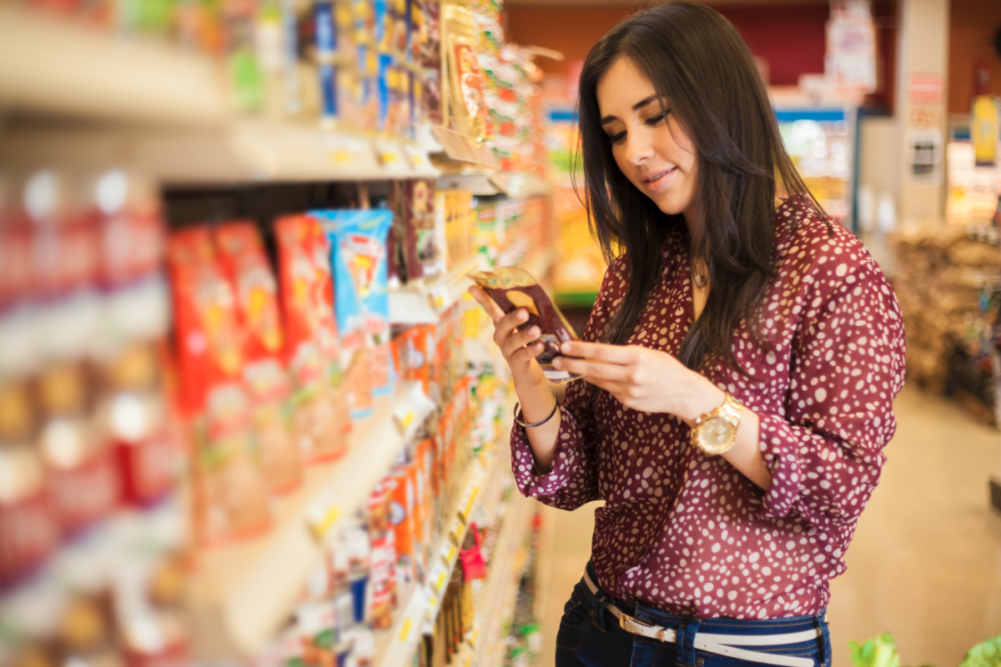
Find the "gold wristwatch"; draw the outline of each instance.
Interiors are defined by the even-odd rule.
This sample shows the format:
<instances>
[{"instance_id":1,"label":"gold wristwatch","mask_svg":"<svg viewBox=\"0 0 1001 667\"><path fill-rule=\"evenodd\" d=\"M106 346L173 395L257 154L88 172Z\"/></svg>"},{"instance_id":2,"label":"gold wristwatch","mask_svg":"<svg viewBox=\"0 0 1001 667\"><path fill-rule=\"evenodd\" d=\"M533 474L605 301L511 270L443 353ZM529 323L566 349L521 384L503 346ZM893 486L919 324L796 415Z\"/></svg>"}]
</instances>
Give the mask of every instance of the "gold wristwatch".
<instances>
[{"instance_id":1,"label":"gold wristwatch","mask_svg":"<svg viewBox=\"0 0 1001 667\"><path fill-rule=\"evenodd\" d=\"M725 393L725 398L723 403L720 407L697 418L691 432L691 441L693 445L709 456L716 456L724 453L735 445L743 407L739 402L728 393Z\"/></svg>"}]
</instances>

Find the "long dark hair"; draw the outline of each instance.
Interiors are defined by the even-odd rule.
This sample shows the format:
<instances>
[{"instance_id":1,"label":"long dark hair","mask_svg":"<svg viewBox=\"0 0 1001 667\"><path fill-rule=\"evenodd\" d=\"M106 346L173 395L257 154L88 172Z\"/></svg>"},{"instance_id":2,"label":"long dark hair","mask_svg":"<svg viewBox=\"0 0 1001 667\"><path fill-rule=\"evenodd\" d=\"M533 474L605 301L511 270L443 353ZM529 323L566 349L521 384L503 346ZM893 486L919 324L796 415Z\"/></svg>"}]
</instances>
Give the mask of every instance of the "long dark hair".
<instances>
[{"instance_id":1,"label":"long dark hair","mask_svg":"<svg viewBox=\"0 0 1001 667\"><path fill-rule=\"evenodd\" d=\"M610 264L619 248L628 255L629 288L605 335L605 342L623 344L632 332L663 269L661 249L666 236L675 224L685 225L681 215L667 216L646 196L637 190L615 164L609 139L601 127L596 87L604 74L618 58L627 57L650 80L695 145L698 158L698 183L695 209L702 222L701 232L691 239L691 256L706 259L710 289L703 312L682 343L680 360L696 370L710 353L743 372L733 355L730 339L743 318L754 332L754 314L772 277L776 185L779 180L789 196L798 196L824 214L803 183L782 144L776 118L751 53L733 25L715 11L702 5L680 2L646 9L621 23L596 43L587 56L580 78L578 115L584 183L577 189L588 211L590 226Z\"/></svg>"}]
</instances>

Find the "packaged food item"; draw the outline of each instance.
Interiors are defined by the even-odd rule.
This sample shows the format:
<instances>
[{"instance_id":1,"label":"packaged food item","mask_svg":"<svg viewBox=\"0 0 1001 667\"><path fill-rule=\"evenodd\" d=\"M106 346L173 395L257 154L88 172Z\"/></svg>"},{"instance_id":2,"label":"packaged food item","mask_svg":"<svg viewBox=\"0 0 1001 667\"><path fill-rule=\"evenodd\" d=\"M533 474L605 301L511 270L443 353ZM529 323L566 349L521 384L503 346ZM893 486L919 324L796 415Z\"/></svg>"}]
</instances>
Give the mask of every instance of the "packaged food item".
<instances>
[{"instance_id":1,"label":"packaged food item","mask_svg":"<svg viewBox=\"0 0 1001 667\"><path fill-rule=\"evenodd\" d=\"M435 211L436 198L434 181L429 179L416 179L405 182L405 193L404 221L405 229L405 250L408 278L413 279L436 276L445 273L445 234L444 226L440 224Z\"/></svg>"},{"instance_id":2,"label":"packaged food item","mask_svg":"<svg viewBox=\"0 0 1001 667\"><path fill-rule=\"evenodd\" d=\"M105 359L100 367L105 391L99 415L117 456L123 501L134 506L145 506L166 496L174 487L180 476L183 454L165 395L163 379L159 370L164 364L164 350L154 343L141 341L133 344L112 357Z\"/></svg>"},{"instance_id":3,"label":"packaged food item","mask_svg":"<svg viewBox=\"0 0 1001 667\"><path fill-rule=\"evenodd\" d=\"M336 309L338 324L344 338L345 348L361 343L358 349L370 361L368 378L373 396L391 393L389 305L385 240L392 224L392 211L382 210L338 210L318 211L313 214L323 222L325 232L330 240L336 297ZM359 410L359 401L364 399L362 390L351 392L356 400L352 415L364 416L366 410ZM355 350L344 350L353 357Z\"/></svg>"},{"instance_id":4,"label":"packaged food item","mask_svg":"<svg viewBox=\"0 0 1001 667\"><path fill-rule=\"evenodd\" d=\"M114 577L111 599L111 607L116 629L116 638L124 656L125 667L184 667L191 663L189 631L184 619L184 602L180 580L183 576L176 555L165 555L152 562L127 563Z\"/></svg>"},{"instance_id":5,"label":"packaged food item","mask_svg":"<svg viewBox=\"0 0 1001 667\"><path fill-rule=\"evenodd\" d=\"M475 212L472 192L464 190L448 190L436 194L435 213L439 220L438 225L444 228L444 233L446 244L446 264L449 271L453 270L467 262L472 255L473 247L471 242L475 225Z\"/></svg>"},{"instance_id":6,"label":"packaged food item","mask_svg":"<svg viewBox=\"0 0 1001 667\"><path fill-rule=\"evenodd\" d=\"M196 429L195 438L196 454L193 462L192 501L195 534L202 544L213 545L256 536L270 527L270 510L264 473L255 443L249 402L240 385L231 384L217 388L209 395L206 416Z\"/></svg>"},{"instance_id":7,"label":"packaged food item","mask_svg":"<svg viewBox=\"0 0 1001 667\"><path fill-rule=\"evenodd\" d=\"M523 330L537 325L542 332L540 340L546 348L537 358L547 378L555 382L564 382L580 376L552 367L552 360L559 356L564 356L559 349L564 342L579 340L574 332L550 297L530 274L516 267L501 267L492 272L474 272L468 276L490 296L506 314L520 308L526 308L530 318L518 329Z\"/></svg>"},{"instance_id":8,"label":"packaged food item","mask_svg":"<svg viewBox=\"0 0 1001 667\"><path fill-rule=\"evenodd\" d=\"M48 468L53 506L63 531L76 532L106 517L116 509L120 495L119 482L113 452L93 415L93 404L86 399L95 393L87 381L82 363L64 363L50 366L40 374L37 386L38 401L43 415L39 442L41 454Z\"/></svg>"},{"instance_id":9,"label":"packaged food item","mask_svg":"<svg viewBox=\"0 0 1001 667\"><path fill-rule=\"evenodd\" d=\"M196 534L201 542L210 544L248 536L266 529L270 520L266 489L252 429L251 406L243 388L244 338L233 290L216 259L209 230L205 228L192 228L173 233L168 248L169 264L173 287L177 360L181 375L181 404L192 427L194 446L192 504Z\"/></svg>"},{"instance_id":10,"label":"packaged food item","mask_svg":"<svg viewBox=\"0 0 1001 667\"><path fill-rule=\"evenodd\" d=\"M416 568L414 543L416 530L414 526L416 495L416 466L410 463L396 466L392 472L389 520L393 528L397 559L396 569L400 583L412 583L416 577Z\"/></svg>"},{"instance_id":11,"label":"packaged food item","mask_svg":"<svg viewBox=\"0 0 1001 667\"><path fill-rule=\"evenodd\" d=\"M348 392L349 382L341 373L341 350L333 304L333 287L330 273L328 244L317 220L308 215L282 217L275 224L281 296L280 300L285 333L284 358L294 383L292 406L295 436L305 457L311 461L331 460L346 452L348 434L351 428Z\"/></svg>"},{"instance_id":12,"label":"packaged food item","mask_svg":"<svg viewBox=\"0 0 1001 667\"><path fill-rule=\"evenodd\" d=\"M263 468L268 471L267 479L272 491L285 492L297 487L302 479L302 452L292 433L289 407L290 385L283 358L284 341L277 299L277 286L256 227L251 223L229 223L215 229L215 239L219 257L236 298L237 309L243 329L243 382L253 406L253 422Z\"/></svg>"},{"instance_id":13,"label":"packaged food item","mask_svg":"<svg viewBox=\"0 0 1001 667\"><path fill-rule=\"evenodd\" d=\"M435 124L443 124L442 103L441 17L441 4L432 0L412 0L411 8L413 20L415 61L421 66L423 83L420 91L421 95L415 100L421 111L421 117Z\"/></svg>"},{"instance_id":14,"label":"packaged food item","mask_svg":"<svg viewBox=\"0 0 1001 667\"><path fill-rule=\"evenodd\" d=\"M479 32L471 9L463 6L446 4L442 9L443 20L446 26L447 52L447 64L449 87L448 106L450 127L479 141L489 138L487 130L488 111L484 98L484 77L479 65L477 49L479 38Z\"/></svg>"},{"instance_id":15,"label":"packaged food item","mask_svg":"<svg viewBox=\"0 0 1001 667\"><path fill-rule=\"evenodd\" d=\"M57 519L49 503L45 466L35 445L36 424L28 383L8 378L0 382L0 475L6 482L0 486L0 584L6 584L39 566L56 546L59 535Z\"/></svg>"}]
</instances>

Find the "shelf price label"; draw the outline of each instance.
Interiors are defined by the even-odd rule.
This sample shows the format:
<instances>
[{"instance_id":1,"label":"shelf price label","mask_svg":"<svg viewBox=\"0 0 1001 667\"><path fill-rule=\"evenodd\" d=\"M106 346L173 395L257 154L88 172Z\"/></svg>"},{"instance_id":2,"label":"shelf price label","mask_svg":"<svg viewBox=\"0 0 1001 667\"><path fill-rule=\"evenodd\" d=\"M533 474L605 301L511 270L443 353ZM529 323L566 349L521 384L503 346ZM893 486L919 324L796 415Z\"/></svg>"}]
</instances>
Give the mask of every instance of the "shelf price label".
<instances>
[{"instance_id":1,"label":"shelf price label","mask_svg":"<svg viewBox=\"0 0 1001 667\"><path fill-rule=\"evenodd\" d=\"M412 437L417 428L434 409L435 405L424 393L420 383L415 382L410 385L393 410L393 418L401 435L408 440Z\"/></svg>"},{"instance_id":2,"label":"shelf price label","mask_svg":"<svg viewBox=\"0 0 1001 667\"><path fill-rule=\"evenodd\" d=\"M416 170L428 170L431 166L431 164L426 153L414 146L404 145L404 151L411 166Z\"/></svg>"},{"instance_id":3,"label":"shelf price label","mask_svg":"<svg viewBox=\"0 0 1001 667\"><path fill-rule=\"evenodd\" d=\"M336 525L340 518L342 513L340 506L334 503L325 502L321 500L308 509L306 515L307 522L313 532L315 537L322 540L327 533Z\"/></svg>"},{"instance_id":4,"label":"shelf price label","mask_svg":"<svg viewBox=\"0 0 1001 667\"><path fill-rule=\"evenodd\" d=\"M410 168L405 155L400 145L394 142L381 140L375 142L375 148L377 157L382 167L388 172L407 172Z\"/></svg>"},{"instance_id":5,"label":"shelf price label","mask_svg":"<svg viewBox=\"0 0 1001 667\"><path fill-rule=\"evenodd\" d=\"M405 620L402 625L399 636L400 641L406 641L413 624L412 619L408 617Z\"/></svg>"}]
</instances>

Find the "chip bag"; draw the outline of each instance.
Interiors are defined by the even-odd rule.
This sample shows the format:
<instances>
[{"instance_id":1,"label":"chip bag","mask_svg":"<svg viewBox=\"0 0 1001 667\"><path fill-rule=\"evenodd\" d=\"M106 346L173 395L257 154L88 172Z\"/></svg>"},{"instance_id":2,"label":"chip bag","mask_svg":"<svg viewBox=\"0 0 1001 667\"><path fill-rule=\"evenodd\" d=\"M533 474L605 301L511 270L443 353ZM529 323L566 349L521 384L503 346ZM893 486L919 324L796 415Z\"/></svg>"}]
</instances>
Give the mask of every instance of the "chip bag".
<instances>
[{"instance_id":1,"label":"chip bag","mask_svg":"<svg viewBox=\"0 0 1001 667\"><path fill-rule=\"evenodd\" d=\"M278 254L282 313L285 327L284 355L295 386L292 400L294 429L302 450L309 461L323 461L337 458L346 451L348 434L351 428L346 383L342 378L337 324L333 312L333 300L329 264L329 247L318 222L307 214L281 218L275 225Z\"/></svg>"},{"instance_id":2,"label":"chip bag","mask_svg":"<svg viewBox=\"0 0 1001 667\"><path fill-rule=\"evenodd\" d=\"M302 482L302 453L293 435L289 411L290 385L283 357L284 340L277 300L277 285L256 227L250 222L233 222L215 229L216 248L222 265L236 297L236 305L244 331L244 383L252 403L254 429L257 436L262 466L268 472L267 479L272 490L281 493L297 487Z\"/></svg>"},{"instance_id":3,"label":"chip bag","mask_svg":"<svg viewBox=\"0 0 1001 667\"><path fill-rule=\"evenodd\" d=\"M542 333L539 340L546 347L537 359L549 381L564 382L581 376L552 367L552 362L556 357L564 356L560 350L562 343L579 340L560 311L546 292L530 274L516 267L501 267L492 272L476 272L469 274L470 278L489 295L506 314L525 307L530 317L518 330L524 330L537 325Z\"/></svg>"},{"instance_id":4,"label":"chip bag","mask_svg":"<svg viewBox=\"0 0 1001 667\"><path fill-rule=\"evenodd\" d=\"M342 357L352 364L368 364L368 373L358 373L354 367L348 369L349 381L356 383L349 389L352 399L352 416L358 418L371 412L370 403L366 404L366 383L371 389L370 394L375 396L389 394L392 390L386 238L393 221L393 214L389 209L373 210L328 210L315 212L331 244L337 323L343 338Z\"/></svg>"}]
</instances>

